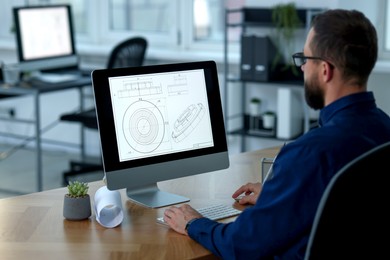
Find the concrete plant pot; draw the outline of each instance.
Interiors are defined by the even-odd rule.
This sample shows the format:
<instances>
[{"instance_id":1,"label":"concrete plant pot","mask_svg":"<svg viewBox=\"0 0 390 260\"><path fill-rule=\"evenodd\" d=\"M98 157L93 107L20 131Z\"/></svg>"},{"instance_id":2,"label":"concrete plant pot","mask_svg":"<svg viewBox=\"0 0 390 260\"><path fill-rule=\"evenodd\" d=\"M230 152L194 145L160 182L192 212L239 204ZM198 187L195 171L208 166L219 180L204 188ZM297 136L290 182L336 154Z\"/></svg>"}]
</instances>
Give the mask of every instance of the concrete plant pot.
<instances>
[{"instance_id":1,"label":"concrete plant pot","mask_svg":"<svg viewBox=\"0 0 390 260\"><path fill-rule=\"evenodd\" d=\"M64 197L63 214L64 218L68 219L69 220L83 220L89 218L91 215L91 206L90 197L88 194L82 197L72 197L67 194Z\"/></svg>"}]
</instances>

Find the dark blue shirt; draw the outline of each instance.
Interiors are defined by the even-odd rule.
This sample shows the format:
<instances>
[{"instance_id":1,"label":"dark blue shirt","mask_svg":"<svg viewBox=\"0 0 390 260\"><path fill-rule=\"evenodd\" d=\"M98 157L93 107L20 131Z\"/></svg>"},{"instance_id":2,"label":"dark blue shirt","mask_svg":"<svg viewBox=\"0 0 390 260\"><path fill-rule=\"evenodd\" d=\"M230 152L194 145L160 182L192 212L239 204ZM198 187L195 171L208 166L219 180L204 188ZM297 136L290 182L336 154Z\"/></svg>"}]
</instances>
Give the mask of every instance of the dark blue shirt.
<instances>
[{"instance_id":1,"label":"dark blue shirt","mask_svg":"<svg viewBox=\"0 0 390 260\"><path fill-rule=\"evenodd\" d=\"M390 141L390 119L388 115L377 108L372 91L345 96L320 110L319 127L312 130L282 148L274 163L272 177L265 182L261 193L255 205L244 210L234 222L223 224L203 218L194 221L189 227L188 232L189 236L223 259L303 259L309 235L317 207L324 190L332 177L341 168L353 159L372 148L383 143Z\"/></svg>"}]
</instances>

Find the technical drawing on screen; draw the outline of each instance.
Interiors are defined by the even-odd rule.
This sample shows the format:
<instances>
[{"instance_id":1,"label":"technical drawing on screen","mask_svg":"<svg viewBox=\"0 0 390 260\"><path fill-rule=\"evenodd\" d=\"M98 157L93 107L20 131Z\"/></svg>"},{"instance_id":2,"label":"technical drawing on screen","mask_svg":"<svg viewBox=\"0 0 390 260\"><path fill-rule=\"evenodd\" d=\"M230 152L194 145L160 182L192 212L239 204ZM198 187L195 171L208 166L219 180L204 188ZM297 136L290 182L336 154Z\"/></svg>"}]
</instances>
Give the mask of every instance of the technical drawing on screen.
<instances>
[{"instance_id":1,"label":"technical drawing on screen","mask_svg":"<svg viewBox=\"0 0 390 260\"><path fill-rule=\"evenodd\" d=\"M108 189L115 189L126 188L129 198L145 206L154 207L164 206L190 200L181 196L160 191L157 187L157 182L227 168L229 163L221 101L218 80L215 63L210 61L200 62L184 63L104 70L95 70L92 74L93 84L104 167Z\"/></svg>"},{"instance_id":2,"label":"technical drawing on screen","mask_svg":"<svg viewBox=\"0 0 390 260\"><path fill-rule=\"evenodd\" d=\"M119 150L120 161L140 158L213 146L212 134L205 82L202 69L187 71L142 75L115 77L109 79L109 83L113 108L116 133ZM196 133L191 135L196 127Z\"/></svg>"}]
</instances>

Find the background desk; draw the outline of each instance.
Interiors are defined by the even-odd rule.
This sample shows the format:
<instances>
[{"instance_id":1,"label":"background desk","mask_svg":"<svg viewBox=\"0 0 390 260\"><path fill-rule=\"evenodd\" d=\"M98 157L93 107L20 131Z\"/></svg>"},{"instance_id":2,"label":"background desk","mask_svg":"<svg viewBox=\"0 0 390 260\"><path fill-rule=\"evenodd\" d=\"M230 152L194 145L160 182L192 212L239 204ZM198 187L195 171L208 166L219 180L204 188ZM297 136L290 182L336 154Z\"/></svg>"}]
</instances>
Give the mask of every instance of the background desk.
<instances>
[{"instance_id":1,"label":"background desk","mask_svg":"<svg viewBox=\"0 0 390 260\"><path fill-rule=\"evenodd\" d=\"M90 219L82 221L69 221L64 219L62 214L63 200L67 188L61 188L52 190L0 200L0 259L141 259L192 259L196 258L209 259L215 258L210 252L191 239L175 232L165 226L156 223L156 218L163 215L165 208L153 209L142 207L127 200L124 190L120 190L125 214L124 219L121 225L112 229L107 229L98 224L94 212ZM248 182L260 181L261 169L260 161L262 157L273 157L280 148L273 148L232 156L229 169L207 173L159 183L160 189L192 198L189 204L195 207L199 207L217 203L233 204L232 194L239 186ZM93 198L96 190L103 185L101 181L90 183L90 193L93 207Z\"/></svg>"},{"instance_id":2,"label":"background desk","mask_svg":"<svg viewBox=\"0 0 390 260\"><path fill-rule=\"evenodd\" d=\"M84 86L91 85L91 77L81 76L76 80L66 82L56 83L50 83L38 82L32 83L26 82L22 82L18 85L12 86L5 84L0 84L0 95L13 96L32 95L34 100L34 107L35 115L33 120L2 118L0 120L9 120L27 123L35 124L36 155L36 162L37 184L37 191L42 191L43 187L42 172L42 161L41 138L40 132L41 130L40 105L40 95L46 93L74 88L78 88L80 92L80 105L82 109L84 105L84 98L82 89ZM80 140L84 140L83 136ZM83 148L83 144L80 146Z\"/></svg>"}]
</instances>

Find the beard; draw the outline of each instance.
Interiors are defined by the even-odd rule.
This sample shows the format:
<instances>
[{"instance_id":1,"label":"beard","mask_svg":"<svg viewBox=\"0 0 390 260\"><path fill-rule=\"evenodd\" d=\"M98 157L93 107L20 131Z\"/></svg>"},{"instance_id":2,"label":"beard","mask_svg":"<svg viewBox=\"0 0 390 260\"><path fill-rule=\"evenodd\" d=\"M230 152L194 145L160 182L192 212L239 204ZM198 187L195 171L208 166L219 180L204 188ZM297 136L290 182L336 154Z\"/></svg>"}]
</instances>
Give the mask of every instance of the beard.
<instances>
[{"instance_id":1,"label":"beard","mask_svg":"<svg viewBox=\"0 0 390 260\"><path fill-rule=\"evenodd\" d=\"M322 109L324 106L324 95L323 91L320 87L319 81L317 77L313 77L310 79L308 79L304 81L304 83L305 99L309 107L313 108L315 110Z\"/></svg>"}]
</instances>

